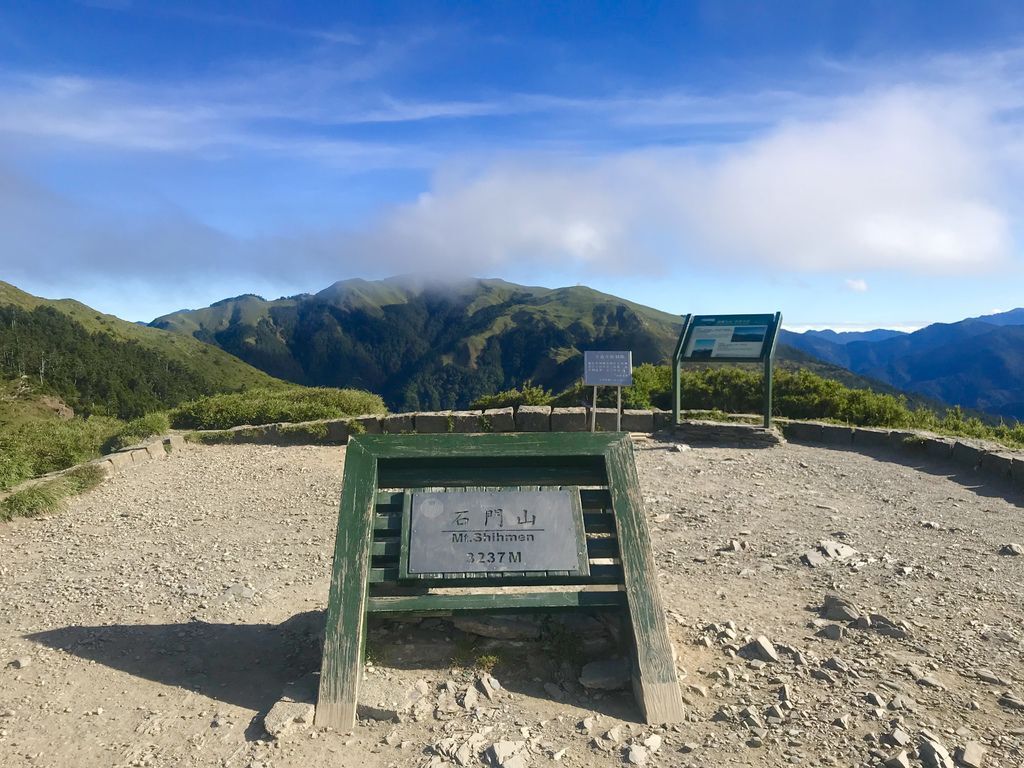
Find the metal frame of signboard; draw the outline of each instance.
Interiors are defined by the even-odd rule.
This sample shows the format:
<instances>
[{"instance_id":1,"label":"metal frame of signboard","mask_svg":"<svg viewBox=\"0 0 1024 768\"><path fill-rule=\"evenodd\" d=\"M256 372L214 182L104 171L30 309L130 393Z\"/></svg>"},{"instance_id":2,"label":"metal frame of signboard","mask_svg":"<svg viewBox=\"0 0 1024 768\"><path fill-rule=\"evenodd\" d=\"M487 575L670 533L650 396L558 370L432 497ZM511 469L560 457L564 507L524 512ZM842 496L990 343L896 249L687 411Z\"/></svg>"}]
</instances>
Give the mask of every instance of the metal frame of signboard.
<instances>
[{"instance_id":1,"label":"metal frame of signboard","mask_svg":"<svg viewBox=\"0 0 1024 768\"><path fill-rule=\"evenodd\" d=\"M353 437L347 446L315 724L349 731L355 725L368 615L418 614L435 616L456 613L583 609L618 611L623 617L632 663L633 691L643 716L650 723L681 723L685 715L658 585L657 575L630 438L620 433L513 433L505 434L368 435ZM578 488L589 572L463 573L438 574L436 579L403 579L401 575L402 540L408 523L406 501L414 488L456 492L471 490L533 490L544 488ZM479 587L500 588L483 594Z\"/></svg>"},{"instance_id":2,"label":"metal frame of signboard","mask_svg":"<svg viewBox=\"0 0 1024 768\"><path fill-rule=\"evenodd\" d=\"M772 421L773 364L777 344L778 332L781 326L782 316L781 312L776 312L769 321L761 356L756 358L746 357L725 357L703 358L698 360L686 359L683 356L694 330L696 315L683 315L683 325L672 357L673 379L673 421L677 426L680 422L681 390L680 378L682 363L716 364L721 363L763 363L764 368L763 385L763 427L770 428ZM744 315L704 315L698 317L744 317ZM751 317L756 315L745 315Z\"/></svg>"}]
</instances>

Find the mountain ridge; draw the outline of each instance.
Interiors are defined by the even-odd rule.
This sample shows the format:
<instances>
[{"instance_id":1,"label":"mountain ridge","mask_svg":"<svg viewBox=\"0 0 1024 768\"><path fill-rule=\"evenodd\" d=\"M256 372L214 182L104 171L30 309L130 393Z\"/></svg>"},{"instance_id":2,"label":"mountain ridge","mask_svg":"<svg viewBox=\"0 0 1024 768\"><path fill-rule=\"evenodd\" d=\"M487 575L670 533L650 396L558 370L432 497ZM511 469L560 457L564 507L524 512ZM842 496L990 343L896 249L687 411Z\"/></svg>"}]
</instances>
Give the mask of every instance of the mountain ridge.
<instances>
[{"instance_id":1,"label":"mountain ridge","mask_svg":"<svg viewBox=\"0 0 1024 768\"><path fill-rule=\"evenodd\" d=\"M579 285L555 288L521 285L498 279L474 278L448 282L407 274L378 281L359 279L340 280L318 292L268 301L248 293L207 307L160 316L152 324L219 346L271 374L302 384L358 387L381 393L393 409L410 410L465 406L476 397L532 381L558 392L581 378L583 349L632 349L634 364L668 362L681 329L682 317ZM783 346L777 355L782 366L809 367L849 385L891 392L891 388L824 363L801 351Z\"/></svg>"}]
</instances>

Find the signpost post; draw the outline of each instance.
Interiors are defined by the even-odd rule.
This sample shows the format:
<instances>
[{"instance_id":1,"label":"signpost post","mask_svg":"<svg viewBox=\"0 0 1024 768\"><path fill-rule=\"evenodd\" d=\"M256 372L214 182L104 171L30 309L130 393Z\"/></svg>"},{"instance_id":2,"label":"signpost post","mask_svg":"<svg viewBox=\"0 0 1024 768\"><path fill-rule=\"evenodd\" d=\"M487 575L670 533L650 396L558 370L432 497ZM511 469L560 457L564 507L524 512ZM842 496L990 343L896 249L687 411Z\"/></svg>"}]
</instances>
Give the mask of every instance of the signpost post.
<instances>
[{"instance_id":1,"label":"signpost post","mask_svg":"<svg viewBox=\"0 0 1024 768\"><path fill-rule=\"evenodd\" d=\"M315 724L349 731L355 725L368 614L438 614L578 609L619 611L625 620L625 637L632 659L633 692L647 723L680 723L685 717L671 645L658 590L654 559L629 436L621 434L512 433L506 434L372 435L353 436L347 447Z\"/></svg>"},{"instance_id":2,"label":"signpost post","mask_svg":"<svg viewBox=\"0 0 1024 768\"><path fill-rule=\"evenodd\" d=\"M593 395L591 415L591 432L596 432L596 421L598 386L615 386L617 390L616 431L621 431L621 413L622 409L621 394L622 386L632 386L632 368L631 351L584 351L584 385L593 386Z\"/></svg>"},{"instance_id":3,"label":"signpost post","mask_svg":"<svg viewBox=\"0 0 1024 768\"><path fill-rule=\"evenodd\" d=\"M684 315L682 329L673 356L673 416L675 425L680 423L680 376L682 363L739 363L762 362L764 367L763 390L763 424L766 429L771 426L773 363L778 332L781 325L782 313L742 315Z\"/></svg>"}]
</instances>

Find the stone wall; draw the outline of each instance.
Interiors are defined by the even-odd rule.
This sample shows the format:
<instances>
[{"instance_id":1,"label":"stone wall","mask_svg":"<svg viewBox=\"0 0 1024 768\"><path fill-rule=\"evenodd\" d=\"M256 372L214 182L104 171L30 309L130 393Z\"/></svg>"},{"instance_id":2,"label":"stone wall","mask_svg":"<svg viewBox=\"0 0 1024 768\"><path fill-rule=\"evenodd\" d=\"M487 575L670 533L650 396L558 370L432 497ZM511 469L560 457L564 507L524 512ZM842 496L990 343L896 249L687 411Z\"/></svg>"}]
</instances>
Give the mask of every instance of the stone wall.
<instances>
[{"instance_id":1,"label":"stone wall","mask_svg":"<svg viewBox=\"0 0 1024 768\"><path fill-rule=\"evenodd\" d=\"M1024 453L1013 451L999 444L981 440L943 436L925 432L865 427L855 427L824 423L783 420L777 422L787 440L800 443L820 444L838 448L869 452L881 450L894 451L907 457L948 463L964 473L976 475L980 482L986 479L1006 481L1024 490Z\"/></svg>"}]
</instances>

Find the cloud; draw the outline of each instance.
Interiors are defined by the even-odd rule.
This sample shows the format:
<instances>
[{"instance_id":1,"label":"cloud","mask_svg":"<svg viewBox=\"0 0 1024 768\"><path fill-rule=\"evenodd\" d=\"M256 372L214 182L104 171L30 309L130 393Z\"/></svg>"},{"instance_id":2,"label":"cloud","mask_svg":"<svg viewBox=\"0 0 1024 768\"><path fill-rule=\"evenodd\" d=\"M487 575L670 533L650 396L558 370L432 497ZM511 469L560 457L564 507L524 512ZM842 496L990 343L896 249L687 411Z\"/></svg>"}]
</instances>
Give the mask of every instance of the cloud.
<instances>
[{"instance_id":1,"label":"cloud","mask_svg":"<svg viewBox=\"0 0 1024 768\"><path fill-rule=\"evenodd\" d=\"M849 291L857 293L868 292L868 283L863 279L846 279L844 282L845 288Z\"/></svg>"},{"instance_id":2,"label":"cloud","mask_svg":"<svg viewBox=\"0 0 1024 768\"><path fill-rule=\"evenodd\" d=\"M233 237L171 207L132 218L130 225L109 211L62 196L0 167L0 230L6 234L2 268L9 273L84 274L201 281L211 274L314 279L420 271L477 274L527 268L584 270L603 274L659 275L679 266L714 272L845 274L894 270L912 274L974 274L1003 266L1014 258L1011 227L1017 201L1009 194L1021 166L1003 113L982 95L953 87L895 87L822 103L733 143L605 151L451 154L442 162L424 146L392 147L326 137L261 132L251 126L285 109L290 100L261 102L243 81L224 81L216 105L186 90L146 102L129 84L53 77L3 82L0 91L17 97L0 116L0 130L161 152L189 152L197 146L239 145L258 152L295 155L338 164L438 164L429 188L412 201L386 206L359 228L293 231L250 238ZM510 104L395 103L388 107L398 119L418 120L430 115L499 111ZM347 119L318 107L304 106L306 121ZM334 93L331 80L307 86L298 99L306 106L310 89ZM295 74L279 73L275 92L287 90ZM846 286L856 292L867 285L851 279ZM619 107L603 105L611 116Z\"/></svg>"},{"instance_id":3,"label":"cloud","mask_svg":"<svg viewBox=\"0 0 1024 768\"><path fill-rule=\"evenodd\" d=\"M652 274L678 263L719 270L734 268L812 272L899 270L912 273L951 274L993 269L1011 258L1010 213L997 193L1000 180L993 163L995 132L982 106L946 93L897 89L842 103L829 119L792 121L761 137L723 148L656 149L574 161L516 157L474 173L439 175L430 192L384 216L361 244L373 257L471 270L522 262L560 263L610 271L622 270Z\"/></svg>"}]
</instances>

